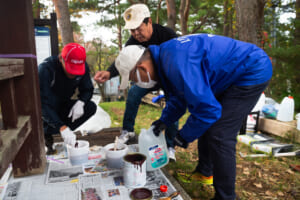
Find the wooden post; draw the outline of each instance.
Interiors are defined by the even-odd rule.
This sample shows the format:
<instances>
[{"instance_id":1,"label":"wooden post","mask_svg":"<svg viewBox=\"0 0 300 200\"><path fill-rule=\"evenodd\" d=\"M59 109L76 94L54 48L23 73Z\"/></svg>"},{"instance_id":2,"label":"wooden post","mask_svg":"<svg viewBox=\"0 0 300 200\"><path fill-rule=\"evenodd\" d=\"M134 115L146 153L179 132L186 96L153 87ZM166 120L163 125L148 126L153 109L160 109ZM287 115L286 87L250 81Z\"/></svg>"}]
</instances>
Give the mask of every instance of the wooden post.
<instances>
[{"instance_id":1,"label":"wooden post","mask_svg":"<svg viewBox=\"0 0 300 200\"><path fill-rule=\"evenodd\" d=\"M0 27L2 27L0 34L1 41L0 50L0 56L5 57L20 58L24 59L24 75L19 77L14 78L15 95L16 95L15 101L17 113L19 115L30 116L30 124L33 128L24 130L24 138L26 135L26 130L30 130L24 142L16 145L21 145L20 149L12 161L13 165L14 176L24 176L39 173L43 173L46 165L43 128L42 129L41 107L38 76L38 72L36 55L34 31L32 7L32 0L11 0L9 1L1 1L0 6Z\"/></svg>"}]
</instances>

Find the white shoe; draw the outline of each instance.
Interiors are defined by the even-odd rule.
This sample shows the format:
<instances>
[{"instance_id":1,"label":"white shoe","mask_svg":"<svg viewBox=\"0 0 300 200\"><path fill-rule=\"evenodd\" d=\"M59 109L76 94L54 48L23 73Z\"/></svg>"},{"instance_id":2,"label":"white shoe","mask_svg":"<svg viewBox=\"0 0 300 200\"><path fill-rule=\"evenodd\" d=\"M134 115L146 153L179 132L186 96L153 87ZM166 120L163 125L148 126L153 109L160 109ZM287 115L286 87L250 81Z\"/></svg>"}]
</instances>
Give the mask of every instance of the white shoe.
<instances>
[{"instance_id":1,"label":"white shoe","mask_svg":"<svg viewBox=\"0 0 300 200\"><path fill-rule=\"evenodd\" d=\"M170 147L168 148L169 158L170 159L174 161L176 161L176 157L175 156L176 150L174 148Z\"/></svg>"},{"instance_id":2,"label":"white shoe","mask_svg":"<svg viewBox=\"0 0 300 200\"><path fill-rule=\"evenodd\" d=\"M134 137L135 135L135 133L133 132L129 132L126 130L122 130L121 135L119 137L119 142L125 144L129 139Z\"/></svg>"}]
</instances>

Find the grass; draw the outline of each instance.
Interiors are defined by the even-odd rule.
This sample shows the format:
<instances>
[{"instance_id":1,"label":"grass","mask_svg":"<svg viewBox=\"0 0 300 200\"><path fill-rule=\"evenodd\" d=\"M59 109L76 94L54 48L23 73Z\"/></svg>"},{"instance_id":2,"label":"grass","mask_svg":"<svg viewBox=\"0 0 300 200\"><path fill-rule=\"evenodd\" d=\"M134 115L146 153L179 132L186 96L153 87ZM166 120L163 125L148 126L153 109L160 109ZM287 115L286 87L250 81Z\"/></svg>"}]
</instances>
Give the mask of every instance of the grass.
<instances>
[{"instance_id":1,"label":"grass","mask_svg":"<svg viewBox=\"0 0 300 200\"><path fill-rule=\"evenodd\" d=\"M293 200L300 199L300 173L292 171L289 165L294 164L300 165L300 160L296 157L283 157L277 158L270 156L271 157L253 158L243 158L239 156L238 152L250 154L254 153L248 146L238 142L237 145L237 153L236 157L237 161L236 180L236 192L241 200L256 200L279 199ZM183 174L190 174L196 166L198 157L197 154L197 140L192 143L190 143L188 149L176 148L176 154L177 162L169 163L166 168L172 176L176 178L181 185L193 200L206 200L212 198L214 194L214 190L212 186L205 186L196 182L186 183L182 182L178 175ZM135 132L139 135L141 128L149 128L154 120L159 119L162 109L154 107L149 105L141 104L138 113L135 124ZM125 102L109 102L99 104L111 117L112 123L112 127L122 127L122 123L125 106ZM181 128L185 122L188 116L187 112L179 121L179 127ZM293 140L282 139L278 137L271 136L283 143L292 143ZM294 144L295 149L300 149L300 144Z\"/></svg>"}]
</instances>

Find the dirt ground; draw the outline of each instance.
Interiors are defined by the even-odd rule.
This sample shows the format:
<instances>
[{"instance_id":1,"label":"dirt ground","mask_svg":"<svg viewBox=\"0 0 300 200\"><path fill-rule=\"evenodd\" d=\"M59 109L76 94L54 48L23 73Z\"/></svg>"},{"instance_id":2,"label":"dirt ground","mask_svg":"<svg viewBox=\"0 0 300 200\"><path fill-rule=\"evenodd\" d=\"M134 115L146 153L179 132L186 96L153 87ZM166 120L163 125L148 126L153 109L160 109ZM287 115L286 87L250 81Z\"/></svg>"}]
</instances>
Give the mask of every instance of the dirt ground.
<instances>
[{"instance_id":1,"label":"dirt ground","mask_svg":"<svg viewBox=\"0 0 300 200\"><path fill-rule=\"evenodd\" d=\"M256 158L242 158L239 154L240 151L246 153L254 153L249 151L249 149L245 144L238 143L237 146L237 156L236 154L237 162L236 193L240 199L255 200L271 199L300 200L300 173L292 170L289 164L300 164L300 159L296 157L286 157L276 158L272 157ZM203 185L180 183L194 200L203 200L213 198L214 190L212 186L203 186ZM189 145L188 149L186 150L176 147L177 155L184 153L189 155L189 162L193 163L197 163L197 142L195 141ZM187 171L179 168L175 170L170 168L169 172L175 177L180 173L188 173ZM180 156L177 156L177 162L188 162Z\"/></svg>"}]
</instances>

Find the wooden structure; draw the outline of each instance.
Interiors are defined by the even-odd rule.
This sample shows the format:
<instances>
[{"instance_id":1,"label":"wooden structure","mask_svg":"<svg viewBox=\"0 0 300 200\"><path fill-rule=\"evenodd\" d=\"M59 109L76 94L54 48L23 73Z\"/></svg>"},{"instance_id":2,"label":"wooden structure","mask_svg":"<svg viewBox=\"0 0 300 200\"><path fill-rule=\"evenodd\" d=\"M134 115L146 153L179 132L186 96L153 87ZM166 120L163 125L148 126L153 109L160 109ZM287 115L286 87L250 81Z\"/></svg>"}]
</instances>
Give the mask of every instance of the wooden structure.
<instances>
[{"instance_id":1,"label":"wooden structure","mask_svg":"<svg viewBox=\"0 0 300 200\"><path fill-rule=\"evenodd\" d=\"M150 93L149 93L142 98L142 102L146 103L159 108L160 106L160 108L164 108L166 104L165 99L166 98L163 98L156 103L154 103L152 102L152 98L158 96Z\"/></svg>"},{"instance_id":2,"label":"wooden structure","mask_svg":"<svg viewBox=\"0 0 300 200\"><path fill-rule=\"evenodd\" d=\"M283 122L276 120L264 118L260 118L259 121L258 130L274 135L281 137L290 139L290 140L295 142L300 143L300 132L296 127L296 120L289 122Z\"/></svg>"},{"instance_id":3,"label":"wooden structure","mask_svg":"<svg viewBox=\"0 0 300 200\"><path fill-rule=\"evenodd\" d=\"M14 176L24 176L39 173L43 173L46 165L43 131L42 127L41 108L36 56L33 19L32 10L32 4L31 0L12 0L8 1L1 1L0 6L0 24L1 28L0 35L1 40L0 51L0 94L1 110L3 122L3 129L0 130L0 175L1 177L11 162L12 163Z\"/></svg>"}]
</instances>

